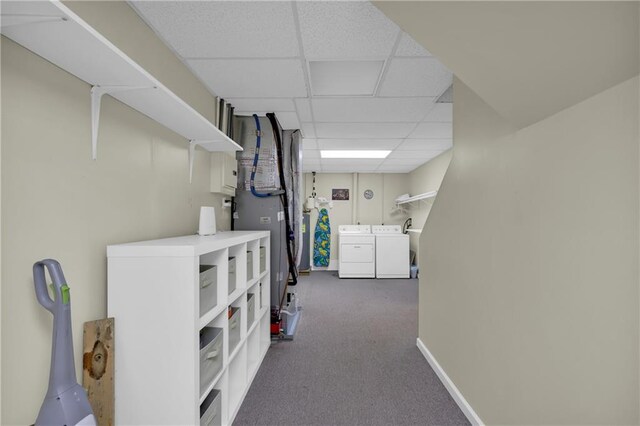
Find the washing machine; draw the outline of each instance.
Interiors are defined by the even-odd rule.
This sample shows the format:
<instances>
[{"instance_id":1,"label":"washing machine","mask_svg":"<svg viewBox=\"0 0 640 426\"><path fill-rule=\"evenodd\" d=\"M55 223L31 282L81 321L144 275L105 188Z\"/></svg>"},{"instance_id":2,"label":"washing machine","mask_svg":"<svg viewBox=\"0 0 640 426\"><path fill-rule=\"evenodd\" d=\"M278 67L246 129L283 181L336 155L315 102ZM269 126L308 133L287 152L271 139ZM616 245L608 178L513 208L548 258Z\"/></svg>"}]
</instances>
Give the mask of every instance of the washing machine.
<instances>
[{"instance_id":1,"label":"washing machine","mask_svg":"<svg viewBox=\"0 0 640 426\"><path fill-rule=\"evenodd\" d=\"M409 235L403 233L401 225L374 225L372 228L372 233L375 237L376 243L376 278L410 278L410 240Z\"/></svg>"},{"instance_id":2,"label":"washing machine","mask_svg":"<svg viewBox=\"0 0 640 426\"><path fill-rule=\"evenodd\" d=\"M338 230L339 246L339 265L338 274L340 278L375 278L376 258L376 237L372 234L370 225L341 225Z\"/></svg>"}]
</instances>

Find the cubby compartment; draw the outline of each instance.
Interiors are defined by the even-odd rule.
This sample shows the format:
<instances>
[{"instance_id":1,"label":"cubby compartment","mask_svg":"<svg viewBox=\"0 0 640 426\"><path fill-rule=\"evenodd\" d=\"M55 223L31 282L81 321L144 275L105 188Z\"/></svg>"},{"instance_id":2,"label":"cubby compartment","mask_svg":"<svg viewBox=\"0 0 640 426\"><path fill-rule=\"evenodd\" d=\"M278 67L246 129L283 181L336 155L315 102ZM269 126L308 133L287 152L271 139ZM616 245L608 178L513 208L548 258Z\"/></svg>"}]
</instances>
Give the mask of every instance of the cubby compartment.
<instances>
[{"instance_id":1,"label":"cubby compartment","mask_svg":"<svg viewBox=\"0 0 640 426\"><path fill-rule=\"evenodd\" d=\"M256 291L256 297L258 297L256 305L259 311L261 311L266 308L268 309L270 306L270 294L269 279L268 275L262 279L258 285L258 289Z\"/></svg>"},{"instance_id":2,"label":"cubby compartment","mask_svg":"<svg viewBox=\"0 0 640 426\"><path fill-rule=\"evenodd\" d=\"M229 335L229 353L232 354L239 343L241 339L241 310L239 307L235 307L231 306L229 309L229 319L228 323Z\"/></svg>"},{"instance_id":3,"label":"cubby compartment","mask_svg":"<svg viewBox=\"0 0 640 426\"><path fill-rule=\"evenodd\" d=\"M223 329L216 327L204 327L200 332L200 395L203 395L212 383L215 377L219 374L222 369L223 363Z\"/></svg>"},{"instance_id":4,"label":"cubby compartment","mask_svg":"<svg viewBox=\"0 0 640 426\"><path fill-rule=\"evenodd\" d=\"M255 304L256 298L254 293L247 293L247 329L250 329L253 324L255 320L256 315L255 314L256 306Z\"/></svg>"},{"instance_id":5,"label":"cubby compartment","mask_svg":"<svg viewBox=\"0 0 640 426\"><path fill-rule=\"evenodd\" d=\"M244 395L248 378L247 369L247 347L246 342L243 342L240 347L237 355L231 362L229 368L229 412L233 418L237 412Z\"/></svg>"},{"instance_id":6,"label":"cubby compartment","mask_svg":"<svg viewBox=\"0 0 640 426\"><path fill-rule=\"evenodd\" d=\"M228 249L222 249L216 251L204 254L199 257L198 293L199 303L200 327L201 328L208 324L213 318L223 311L227 303L226 284Z\"/></svg>"},{"instance_id":7,"label":"cubby compartment","mask_svg":"<svg viewBox=\"0 0 640 426\"><path fill-rule=\"evenodd\" d=\"M199 268L200 272L199 279L199 286L200 290L199 295L199 313L201 317L203 315L208 311L215 307L217 303L217 265L205 265L201 264Z\"/></svg>"},{"instance_id":8,"label":"cubby compartment","mask_svg":"<svg viewBox=\"0 0 640 426\"><path fill-rule=\"evenodd\" d=\"M231 303L239 294L239 290L243 290L246 289L247 273L247 244L240 244L229 247L229 256L234 258L235 268L235 272L233 288L229 287L229 295L231 295Z\"/></svg>"},{"instance_id":9,"label":"cubby compartment","mask_svg":"<svg viewBox=\"0 0 640 426\"><path fill-rule=\"evenodd\" d=\"M246 265L247 277L247 281L251 281L254 277L253 264L253 259L254 255L253 251L248 251L246 252L247 260Z\"/></svg>"},{"instance_id":10,"label":"cubby compartment","mask_svg":"<svg viewBox=\"0 0 640 426\"><path fill-rule=\"evenodd\" d=\"M222 415L221 392L214 388L205 399L203 403L200 406L200 426L221 426L222 422Z\"/></svg>"},{"instance_id":11,"label":"cubby compartment","mask_svg":"<svg viewBox=\"0 0 640 426\"><path fill-rule=\"evenodd\" d=\"M266 271L266 247L262 246L260 246L259 251L259 272L262 273Z\"/></svg>"},{"instance_id":12,"label":"cubby compartment","mask_svg":"<svg viewBox=\"0 0 640 426\"><path fill-rule=\"evenodd\" d=\"M268 313L262 316L259 328L261 329L260 334L260 349L261 356L264 356L269 347L271 343L270 325L270 316Z\"/></svg>"},{"instance_id":13,"label":"cubby compartment","mask_svg":"<svg viewBox=\"0 0 640 426\"><path fill-rule=\"evenodd\" d=\"M229 257L228 262L228 294L230 295L234 292L237 287L236 258L234 257Z\"/></svg>"},{"instance_id":14,"label":"cubby compartment","mask_svg":"<svg viewBox=\"0 0 640 426\"><path fill-rule=\"evenodd\" d=\"M248 371L249 377L253 377L256 372L258 368L260 363L262 352L260 337L260 327L258 326L253 329L249 334L247 338L247 343Z\"/></svg>"}]
</instances>

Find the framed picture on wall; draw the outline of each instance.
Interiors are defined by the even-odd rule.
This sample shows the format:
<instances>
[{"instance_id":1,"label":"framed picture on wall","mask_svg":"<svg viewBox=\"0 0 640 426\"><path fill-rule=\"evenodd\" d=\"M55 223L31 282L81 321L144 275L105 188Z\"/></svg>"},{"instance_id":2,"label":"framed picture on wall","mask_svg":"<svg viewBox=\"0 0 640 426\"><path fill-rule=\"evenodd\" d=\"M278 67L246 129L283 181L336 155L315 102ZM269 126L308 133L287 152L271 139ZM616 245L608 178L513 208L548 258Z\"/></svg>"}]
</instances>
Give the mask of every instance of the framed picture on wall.
<instances>
[{"instance_id":1,"label":"framed picture on wall","mask_svg":"<svg viewBox=\"0 0 640 426\"><path fill-rule=\"evenodd\" d=\"M349 200L349 189L332 189L332 200Z\"/></svg>"}]
</instances>

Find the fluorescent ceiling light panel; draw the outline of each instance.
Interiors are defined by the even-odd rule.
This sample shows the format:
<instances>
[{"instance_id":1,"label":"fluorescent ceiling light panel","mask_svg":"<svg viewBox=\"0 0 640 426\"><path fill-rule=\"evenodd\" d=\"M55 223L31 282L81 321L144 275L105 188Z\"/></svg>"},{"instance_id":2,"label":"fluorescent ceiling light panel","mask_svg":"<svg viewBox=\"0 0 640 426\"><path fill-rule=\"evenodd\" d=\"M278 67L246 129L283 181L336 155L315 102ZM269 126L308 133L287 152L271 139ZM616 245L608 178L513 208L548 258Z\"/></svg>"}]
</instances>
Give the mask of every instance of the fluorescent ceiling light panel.
<instances>
[{"instance_id":1,"label":"fluorescent ceiling light panel","mask_svg":"<svg viewBox=\"0 0 640 426\"><path fill-rule=\"evenodd\" d=\"M359 150L363 149L372 150L393 150L402 143L402 139L318 139L317 142L318 149L323 150Z\"/></svg>"},{"instance_id":2,"label":"fluorescent ceiling light panel","mask_svg":"<svg viewBox=\"0 0 640 426\"><path fill-rule=\"evenodd\" d=\"M309 61L309 69L312 94L315 96L373 96L377 87L381 72L384 64L384 60L366 61L368 60L354 61L348 61Z\"/></svg>"},{"instance_id":3,"label":"fluorescent ceiling light panel","mask_svg":"<svg viewBox=\"0 0 640 426\"><path fill-rule=\"evenodd\" d=\"M321 158L353 158L357 159L372 158L385 158L392 152L389 150L321 150Z\"/></svg>"}]
</instances>

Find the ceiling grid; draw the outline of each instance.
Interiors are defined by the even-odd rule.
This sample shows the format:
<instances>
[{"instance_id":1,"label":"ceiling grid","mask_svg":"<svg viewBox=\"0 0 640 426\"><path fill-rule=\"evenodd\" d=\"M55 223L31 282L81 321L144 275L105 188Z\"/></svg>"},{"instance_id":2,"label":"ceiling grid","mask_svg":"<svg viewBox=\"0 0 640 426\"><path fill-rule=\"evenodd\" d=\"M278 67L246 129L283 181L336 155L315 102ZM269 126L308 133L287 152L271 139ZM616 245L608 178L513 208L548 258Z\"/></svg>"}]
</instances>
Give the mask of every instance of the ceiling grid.
<instances>
[{"instance_id":1,"label":"ceiling grid","mask_svg":"<svg viewBox=\"0 0 640 426\"><path fill-rule=\"evenodd\" d=\"M452 104L435 104L438 97L452 84L452 74L429 51L415 41L369 2L357 1L331 2L320 1L306 2L252 1L235 2L221 1L202 2L192 1L129 2L141 17L193 72L211 92L231 102L239 115L274 112L284 128L300 129L303 135L303 171L407 173L451 147ZM376 61L383 63L370 95L349 93L350 88L358 86L346 80L349 66L352 70ZM324 149L385 149L393 151L386 159L322 159L319 152ZM327 62L334 74L314 75L326 84L341 83L339 95L316 96L312 91L311 73L328 71L313 71L308 64L317 61Z\"/></svg>"}]
</instances>

